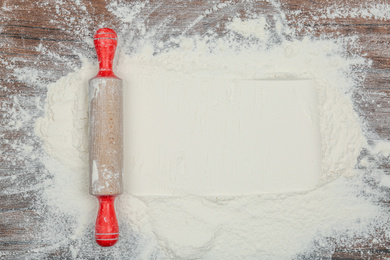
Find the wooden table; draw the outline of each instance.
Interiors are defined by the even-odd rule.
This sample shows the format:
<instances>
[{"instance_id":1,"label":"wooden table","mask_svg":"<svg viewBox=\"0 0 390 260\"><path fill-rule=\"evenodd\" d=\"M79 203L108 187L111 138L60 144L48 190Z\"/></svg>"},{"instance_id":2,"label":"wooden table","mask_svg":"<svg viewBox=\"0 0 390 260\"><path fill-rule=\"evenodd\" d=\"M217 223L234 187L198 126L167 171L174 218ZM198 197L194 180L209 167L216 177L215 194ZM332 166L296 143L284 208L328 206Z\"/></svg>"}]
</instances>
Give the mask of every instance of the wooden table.
<instances>
[{"instance_id":1,"label":"wooden table","mask_svg":"<svg viewBox=\"0 0 390 260\"><path fill-rule=\"evenodd\" d=\"M42 151L40 140L32 135L34 119L42 114L46 89L42 87L42 83L51 83L72 71L72 64L81 64L77 52L94 59L95 55L91 44L86 44L84 38L91 38L97 27L102 25L115 28L124 26L123 22L106 9L109 0L84 1L79 5L72 1L48 1L2 0L0 4L0 65L0 109L1 113L0 144L1 153L0 160L0 252L10 254L4 258L19 259L23 256L29 256L29 251L42 243L35 236L43 227L44 213L35 211L42 187L41 182L49 174L38 158L24 158L18 147L23 144L33 145L37 152ZM361 93L356 95L355 104L361 116L366 120L371 132L369 141L390 138L390 46L390 22L372 17L342 17L330 19L321 17L325 9L333 10L354 8L358 9L375 1L357 0L353 1L343 0L291 0L279 1L279 7L266 2L256 1L245 3L238 1L183 1L150 1L142 13L149 28L160 25L164 20L169 22L160 36L161 40L173 35L177 35L197 18L219 2L228 3L193 26L186 34L202 34L222 20L227 20L233 12L245 16L244 8L250 8L255 12L269 16L278 15L281 11L285 13L289 25L298 29L300 35L304 36L309 33L317 37L326 36L357 36L356 44L349 46L349 53L363 55L373 62L371 67L360 72L365 78ZM390 258L390 240L386 243L377 243L371 238L358 239L354 248L344 248L336 245L332 259L383 259ZM18 129L12 126L14 118L9 114L12 109L17 113L26 110L33 117L25 125ZM14 76L14 70L32 68L36 70L36 77L29 79ZM48 250L47 258L69 258L69 255L57 249ZM378 168L386 171L390 170L389 163L377 163ZM382 231L378 230L378 237L383 236ZM22 193L17 187L25 187ZM383 205L387 206L387 201L382 201ZM55 57L47 52L56 53ZM17 97L19 104L14 102ZM298 27L299 22L304 25Z\"/></svg>"}]
</instances>

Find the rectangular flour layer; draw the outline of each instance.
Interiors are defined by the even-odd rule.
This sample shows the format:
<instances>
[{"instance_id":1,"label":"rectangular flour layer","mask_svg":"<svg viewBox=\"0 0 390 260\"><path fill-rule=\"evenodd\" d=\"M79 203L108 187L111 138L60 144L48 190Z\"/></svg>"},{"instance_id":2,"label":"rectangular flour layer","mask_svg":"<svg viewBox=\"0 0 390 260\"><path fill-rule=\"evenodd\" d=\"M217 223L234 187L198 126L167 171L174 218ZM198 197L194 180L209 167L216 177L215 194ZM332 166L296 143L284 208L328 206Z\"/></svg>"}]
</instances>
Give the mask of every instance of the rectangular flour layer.
<instances>
[{"instance_id":1,"label":"rectangular flour layer","mask_svg":"<svg viewBox=\"0 0 390 260\"><path fill-rule=\"evenodd\" d=\"M301 191L313 189L317 185L321 172L321 146L316 87L313 81L307 80L230 80L221 78L197 77L170 72L163 72L153 76L139 75L131 82L125 82L124 97L124 180L129 183L129 192L135 195L160 195L167 196L188 194L205 195L233 195Z\"/></svg>"}]
</instances>

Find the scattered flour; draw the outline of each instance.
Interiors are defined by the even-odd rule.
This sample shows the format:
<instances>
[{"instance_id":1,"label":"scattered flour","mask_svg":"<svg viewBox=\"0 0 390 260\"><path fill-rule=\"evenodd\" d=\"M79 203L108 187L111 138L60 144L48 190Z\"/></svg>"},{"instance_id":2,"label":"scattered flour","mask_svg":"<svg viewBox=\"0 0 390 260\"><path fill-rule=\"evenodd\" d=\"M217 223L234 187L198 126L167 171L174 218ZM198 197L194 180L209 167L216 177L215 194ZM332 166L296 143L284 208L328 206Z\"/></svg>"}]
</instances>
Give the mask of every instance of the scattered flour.
<instances>
[{"instance_id":1,"label":"scattered flour","mask_svg":"<svg viewBox=\"0 0 390 260\"><path fill-rule=\"evenodd\" d=\"M232 23L229 24L227 28L240 34L245 37L253 36L259 39L262 39L267 38L268 33L266 20L263 16L258 19L243 20L237 17L235 18L234 18Z\"/></svg>"},{"instance_id":2,"label":"scattered flour","mask_svg":"<svg viewBox=\"0 0 390 260\"><path fill-rule=\"evenodd\" d=\"M272 23L261 15L246 19L233 16L227 23L222 37L211 31L201 36L186 36L186 32L212 13L229 7L230 2L216 5L191 22L184 32L169 39L157 40L160 27L148 29L139 13L146 10L152 12L147 1L127 3L123 1L111 1L106 8L123 23L117 35L121 38L114 71L129 85L143 76L152 77L158 70L187 76L202 75L213 77L225 76L232 79L314 79L318 87L322 150L322 175L320 187L310 192L222 197L183 196L179 197L157 197L133 196L130 192L131 180L124 174L125 193L117 199L116 206L120 224L121 234L118 244L111 248L100 248L94 243L93 233L98 201L89 194L88 163L88 80L97 74L97 62L88 55L83 55L81 68L49 85L44 113L35 123L35 132L41 138L46 154L41 158L32 144L6 143L20 153L20 158L40 159L51 176L25 187L25 190L42 188L46 225L40 236L49 246L38 247L30 252L37 258L44 258L46 253L63 248L75 259L87 259L97 255L108 259L299 259L330 258L336 244L348 247L353 245L354 238L369 237L388 223L387 212L376 203L383 199L381 190L390 187L389 177L370 168L376 163L370 156L378 158L389 157L390 144L381 140L369 147L364 136L362 123L354 110L352 95L360 82L355 69L371 65L364 58L347 55L345 45L353 43L354 38L334 39L316 39L308 37L295 37L280 15ZM351 17L384 20L389 18L388 3L371 3L365 7L345 8L328 7L322 11L324 18L333 19ZM68 11L60 0L52 11L65 20L83 40L91 45L89 26L80 26L94 21L88 13L89 5L79 1L69 7L83 18L79 21L67 15ZM12 104L2 104L0 108L11 116L5 127L16 131L34 119L20 104L26 101L15 98ZM18 68L13 72L19 81L38 85L45 72L29 68ZM40 44L36 50L48 53L55 61L65 59ZM371 176L378 176L375 180L381 189L372 186L365 180ZM3 11L18 9L6 2L2 7ZM6 189L5 194L19 193L19 189ZM11 62L0 60L7 67L15 66ZM390 240L390 232L386 231L384 239ZM361 155L366 150L371 156ZM52 26L60 22L51 20ZM48 4L38 3L43 8ZM132 39L139 36L139 42Z\"/></svg>"},{"instance_id":3,"label":"scattered flour","mask_svg":"<svg viewBox=\"0 0 390 260\"><path fill-rule=\"evenodd\" d=\"M268 48L251 41L241 44L246 39L235 39L235 32L249 38L258 37L267 42L267 26L264 19L244 21L236 18L227 26L232 33L222 38L204 37L182 37L175 40L179 46L156 54L153 44L146 45L131 55L124 54L124 50L119 50L116 65L117 74L124 80L124 85L131 84L146 75L151 77L160 70L188 75L226 76L232 79L315 79L318 85L321 133L322 139L323 168L322 185L313 191L304 193L270 194L233 197L208 197L194 196L172 197L133 197L129 189L131 181L124 172L125 193L119 197L116 205L122 227L129 225L132 230L148 238L149 242L138 246L144 255L157 251L160 258L187 259L289 259L314 250L316 241L339 234L356 235L367 231L367 226L381 213L381 209L364 196L359 196L359 191L365 186L356 167L357 159L366 143L359 120L354 111L350 96L356 80L351 75L352 66L366 66L364 58L343 58L343 43L332 40L314 40L307 38L299 40L285 40ZM97 72L96 64L84 59L82 68L48 86L47 102L45 115L36 122L36 132L42 138L48 156L46 165L53 174L52 188L45 189L49 204L65 214L69 214L78 220L72 232L74 241L78 239L94 224L96 203L88 193L87 83ZM125 232L118 244L119 249L129 243ZM73 247L74 256L81 253L78 248ZM113 250L118 256L124 253L116 252L114 246Z\"/></svg>"},{"instance_id":4,"label":"scattered flour","mask_svg":"<svg viewBox=\"0 0 390 260\"><path fill-rule=\"evenodd\" d=\"M390 12L389 14L390 6L387 1L369 1L363 6L358 6L354 7L342 8L335 6L328 7L324 10L318 10L324 14L320 18L336 19L334 18L356 18L373 19L385 21L390 18Z\"/></svg>"}]
</instances>

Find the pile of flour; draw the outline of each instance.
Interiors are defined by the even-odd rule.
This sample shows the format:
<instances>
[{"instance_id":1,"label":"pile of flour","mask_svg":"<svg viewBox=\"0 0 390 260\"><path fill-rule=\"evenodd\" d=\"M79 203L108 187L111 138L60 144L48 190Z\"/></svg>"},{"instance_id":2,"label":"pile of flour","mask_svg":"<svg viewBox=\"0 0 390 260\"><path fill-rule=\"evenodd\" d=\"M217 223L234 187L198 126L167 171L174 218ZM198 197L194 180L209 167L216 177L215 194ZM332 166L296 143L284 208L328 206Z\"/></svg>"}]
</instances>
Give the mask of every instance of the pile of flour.
<instances>
[{"instance_id":1,"label":"pile of flour","mask_svg":"<svg viewBox=\"0 0 390 260\"><path fill-rule=\"evenodd\" d=\"M313 191L301 193L268 194L232 197L212 197L192 196L170 197L136 197L131 195L128 188L131 181L124 172L124 194L117 199L116 205L121 231L120 240L115 247L103 249L93 244L93 231L97 208L97 200L88 194L88 80L97 74L97 63L84 57L82 67L54 83L49 85L44 116L37 120L35 128L37 135L41 137L47 155L42 161L53 176L45 182L44 199L52 213L48 226L57 226L56 240L59 245L69 245L73 256L82 258L88 255L88 247L115 258L158 259L290 259L312 254L320 255L334 250L335 243L348 246L353 237L367 236L384 223L383 210L375 202L379 195L364 195L374 191L363 180L364 172L357 170L358 158L363 148L368 148L360 120L353 109L352 95L359 81L353 68L370 65L364 58L346 56L345 40L316 39L284 37L287 30L281 21L277 22L276 31L279 41L272 44L266 21L262 17L246 20L235 18L227 26L225 37L208 36L177 37L165 42L154 42L144 43L130 52L125 42L119 44L115 67L116 74L123 79L125 85L136 81L145 74L151 77L158 72L224 77L233 79L310 79L316 81L318 88L323 161L322 168L321 185Z\"/></svg>"}]
</instances>

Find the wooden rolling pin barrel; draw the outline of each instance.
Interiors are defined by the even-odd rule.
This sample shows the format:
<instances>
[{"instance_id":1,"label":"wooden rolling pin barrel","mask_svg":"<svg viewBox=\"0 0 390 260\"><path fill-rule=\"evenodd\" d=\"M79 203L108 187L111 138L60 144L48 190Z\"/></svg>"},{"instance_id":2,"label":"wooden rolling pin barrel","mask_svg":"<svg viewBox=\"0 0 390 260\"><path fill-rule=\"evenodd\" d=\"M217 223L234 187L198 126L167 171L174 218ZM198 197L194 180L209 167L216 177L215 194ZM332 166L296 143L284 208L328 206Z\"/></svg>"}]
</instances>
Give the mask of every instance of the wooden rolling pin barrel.
<instances>
[{"instance_id":1,"label":"wooden rolling pin barrel","mask_svg":"<svg viewBox=\"0 0 390 260\"><path fill-rule=\"evenodd\" d=\"M115 197L122 193L123 140L122 117L123 102L122 99L122 80L115 76L112 69L113 61L117 44L117 36L114 30L107 28L103 28L98 30L94 36L94 43L99 63L99 71L97 75L89 81L89 133L90 193L98 198L99 202L99 208L96 222L95 233L96 242L101 246L105 247L114 245L117 241L119 237L119 228L115 212L114 203Z\"/></svg>"}]
</instances>

